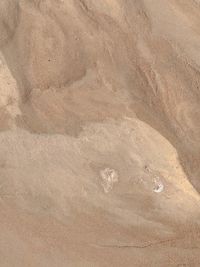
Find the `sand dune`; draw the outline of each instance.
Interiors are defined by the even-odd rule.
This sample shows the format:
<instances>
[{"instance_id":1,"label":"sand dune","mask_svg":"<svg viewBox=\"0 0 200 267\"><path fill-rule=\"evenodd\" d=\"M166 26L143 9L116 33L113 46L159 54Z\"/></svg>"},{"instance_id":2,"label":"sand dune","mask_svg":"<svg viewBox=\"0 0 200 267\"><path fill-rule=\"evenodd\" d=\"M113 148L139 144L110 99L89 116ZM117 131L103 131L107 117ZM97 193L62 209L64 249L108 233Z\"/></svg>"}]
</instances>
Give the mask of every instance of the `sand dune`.
<instances>
[{"instance_id":1,"label":"sand dune","mask_svg":"<svg viewBox=\"0 0 200 267\"><path fill-rule=\"evenodd\" d=\"M200 248L200 195L200 163L200 92L199 15L200 3L196 0L103 0L1 0L0 5L0 194L0 208L1 212L0 227L0 267L46 266L61 267L161 266L200 266L199 252Z\"/></svg>"}]
</instances>

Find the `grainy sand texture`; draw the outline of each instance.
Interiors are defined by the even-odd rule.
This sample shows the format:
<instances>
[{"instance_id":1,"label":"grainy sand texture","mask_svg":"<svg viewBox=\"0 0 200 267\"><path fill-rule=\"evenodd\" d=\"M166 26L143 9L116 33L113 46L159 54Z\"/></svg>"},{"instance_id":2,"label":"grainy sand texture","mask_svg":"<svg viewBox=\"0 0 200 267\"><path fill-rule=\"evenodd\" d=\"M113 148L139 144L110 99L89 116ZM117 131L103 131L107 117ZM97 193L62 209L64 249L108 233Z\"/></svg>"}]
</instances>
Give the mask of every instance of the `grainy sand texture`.
<instances>
[{"instance_id":1,"label":"grainy sand texture","mask_svg":"<svg viewBox=\"0 0 200 267\"><path fill-rule=\"evenodd\" d=\"M0 0L0 267L200 267L200 56L200 0Z\"/></svg>"}]
</instances>

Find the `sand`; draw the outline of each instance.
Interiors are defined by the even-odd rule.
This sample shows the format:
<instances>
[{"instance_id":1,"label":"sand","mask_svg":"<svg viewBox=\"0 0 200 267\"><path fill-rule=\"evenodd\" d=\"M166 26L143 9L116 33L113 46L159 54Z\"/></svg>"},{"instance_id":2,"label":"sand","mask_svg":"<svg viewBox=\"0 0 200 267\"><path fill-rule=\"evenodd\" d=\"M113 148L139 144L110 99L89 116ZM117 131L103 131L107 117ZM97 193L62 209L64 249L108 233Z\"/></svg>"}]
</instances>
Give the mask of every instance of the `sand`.
<instances>
[{"instance_id":1,"label":"sand","mask_svg":"<svg viewBox=\"0 0 200 267\"><path fill-rule=\"evenodd\" d=\"M0 5L0 223L0 267L7 267L152 267L196 267L200 266L200 134L200 56L199 52L200 36L200 1L194 0L1 0Z\"/></svg>"}]
</instances>

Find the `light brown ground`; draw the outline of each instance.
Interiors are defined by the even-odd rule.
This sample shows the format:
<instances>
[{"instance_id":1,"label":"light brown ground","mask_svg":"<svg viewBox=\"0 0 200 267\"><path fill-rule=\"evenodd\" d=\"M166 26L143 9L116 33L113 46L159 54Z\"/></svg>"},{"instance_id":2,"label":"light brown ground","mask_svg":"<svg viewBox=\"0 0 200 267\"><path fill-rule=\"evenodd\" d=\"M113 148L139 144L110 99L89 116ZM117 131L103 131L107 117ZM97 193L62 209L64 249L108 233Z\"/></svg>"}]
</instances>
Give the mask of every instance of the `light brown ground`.
<instances>
[{"instance_id":1,"label":"light brown ground","mask_svg":"<svg viewBox=\"0 0 200 267\"><path fill-rule=\"evenodd\" d=\"M196 267L200 266L200 97L200 2L195 0L8 0L1 0L0 5L0 267L107 267L130 266L165 267L175 266Z\"/></svg>"}]
</instances>

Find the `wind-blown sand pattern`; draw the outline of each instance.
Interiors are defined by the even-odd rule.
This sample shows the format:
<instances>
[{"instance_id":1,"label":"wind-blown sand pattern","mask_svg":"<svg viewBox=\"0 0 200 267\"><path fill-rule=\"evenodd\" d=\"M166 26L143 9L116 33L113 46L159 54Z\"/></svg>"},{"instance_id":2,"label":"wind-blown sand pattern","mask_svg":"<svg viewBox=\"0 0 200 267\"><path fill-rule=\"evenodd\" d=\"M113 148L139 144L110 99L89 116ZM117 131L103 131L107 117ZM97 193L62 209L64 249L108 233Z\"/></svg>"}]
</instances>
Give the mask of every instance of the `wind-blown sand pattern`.
<instances>
[{"instance_id":1,"label":"wind-blown sand pattern","mask_svg":"<svg viewBox=\"0 0 200 267\"><path fill-rule=\"evenodd\" d=\"M200 266L200 68L200 2L195 0L12 0L1 0L0 5L0 267L141 267Z\"/></svg>"}]
</instances>

